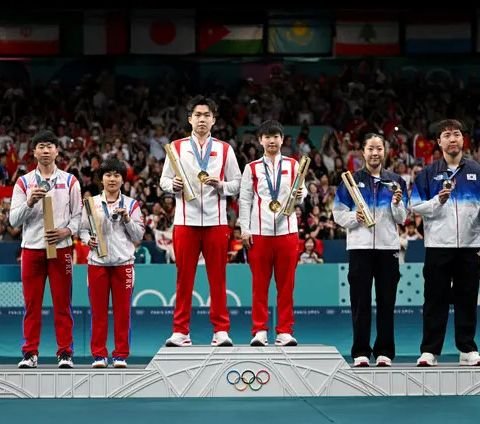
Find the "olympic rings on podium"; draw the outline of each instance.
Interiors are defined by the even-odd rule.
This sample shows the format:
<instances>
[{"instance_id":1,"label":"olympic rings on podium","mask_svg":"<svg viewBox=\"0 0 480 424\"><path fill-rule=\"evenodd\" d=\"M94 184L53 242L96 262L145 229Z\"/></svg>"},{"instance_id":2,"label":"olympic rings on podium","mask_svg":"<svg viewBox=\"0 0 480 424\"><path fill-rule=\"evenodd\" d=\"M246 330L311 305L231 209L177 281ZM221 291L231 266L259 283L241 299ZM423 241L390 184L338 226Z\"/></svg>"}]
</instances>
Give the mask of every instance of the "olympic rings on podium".
<instances>
[{"instance_id":1,"label":"olympic rings on podium","mask_svg":"<svg viewBox=\"0 0 480 424\"><path fill-rule=\"evenodd\" d=\"M238 391L244 391L248 388L254 391L259 391L263 386L269 382L271 377L269 372L265 369L260 370L255 373L253 370L247 369L241 373L236 369L232 369L227 373L226 378L228 383L233 386Z\"/></svg>"}]
</instances>

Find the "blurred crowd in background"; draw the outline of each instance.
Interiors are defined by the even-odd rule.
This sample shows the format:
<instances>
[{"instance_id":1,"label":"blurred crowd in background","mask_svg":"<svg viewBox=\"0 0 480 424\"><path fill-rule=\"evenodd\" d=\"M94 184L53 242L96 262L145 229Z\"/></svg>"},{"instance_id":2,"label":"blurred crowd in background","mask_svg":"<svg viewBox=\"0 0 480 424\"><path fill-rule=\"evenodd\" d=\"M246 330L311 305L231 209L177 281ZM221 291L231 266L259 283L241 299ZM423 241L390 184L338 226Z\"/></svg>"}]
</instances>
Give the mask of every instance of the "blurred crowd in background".
<instances>
[{"instance_id":1,"label":"blurred crowd in background","mask_svg":"<svg viewBox=\"0 0 480 424\"><path fill-rule=\"evenodd\" d=\"M322 263L323 240L345 238L345 232L332 221L332 207L336 188L345 170L355 171L363 166L360 142L363 134L370 132L382 133L387 141L386 168L402 175L410 189L417 173L427 164L441 156L432 133L432 123L447 117L460 119L469 130L465 135L465 156L479 160L480 125L480 91L474 79L466 83L448 73L389 74L371 61L361 60L346 66L339 74L313 77L273 67L268 84L256 82L254 78L239 79L237 84L227 87L213 81L201 93L213 98L219 104L219 113L212 135L231 144L236 153L240 167L260 156L261 149L255 135L255 127L267 119L276 119L286 126L299 126L298 134L285 134L282 154L298 158L307 153L312 160L306 183L308 195L304 203L295 209L300 231L299 262L304 263ZM10 227L8 220L10 200L8 194L16 179L36 166L29 143L33 134L43 128L53 129L60 141L57 166L76 175L81 184L83 197L100 193L99 165L113 155L127 164L128 174L123 191L140 202L146 226L145 240L156 241L157 246L167 252L166 261L175 261L171 245L171 234L176 197L161 190L159 182L165 158L164 144L189 135L186 106L189 99L198 93L189 80L161 78L152 86L139 79L135 84L120 85L112 72L102 72L84 75L73 90L65 87L60 80L51 80L47 86L24 86L7 79L0 80L0 187L3 191L0 218L0 239L6 241L21 239L21 229ZM242 247L238 218L238 198L229 198L228 214L231 234L229 258L232 263L246 262L246 253ZM410 214L405 225L399 228L403 248L412 240L421 239L423 232L421 218ZM88 248L75 239L76 263L85 263ZM330 128L320 140L313 140L309 128L320 125ZM149 263L149 253L139 245L139 262Z\"/></svg>"}]
</instances>

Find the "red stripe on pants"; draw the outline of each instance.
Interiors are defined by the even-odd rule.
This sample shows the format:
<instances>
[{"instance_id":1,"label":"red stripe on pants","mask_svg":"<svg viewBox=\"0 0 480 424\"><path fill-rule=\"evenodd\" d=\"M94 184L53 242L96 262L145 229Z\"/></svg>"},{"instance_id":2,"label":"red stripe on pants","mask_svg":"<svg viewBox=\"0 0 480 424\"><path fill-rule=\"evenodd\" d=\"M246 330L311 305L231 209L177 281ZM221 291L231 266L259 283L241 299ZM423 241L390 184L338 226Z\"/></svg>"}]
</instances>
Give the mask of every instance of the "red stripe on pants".
<instances>
[{"instance_id":1,"label":"red stripe on pants","mask_svg":"<svg viewBox=\"0 0 480 424\"><path fill-rule=\"evenodd\" d=\"M248 253L249 264L251 269L253 290L252 303L252 334L264 330L268 330L268 292L272 274L274 273L277 291L277 306L278 320L275 332L293 334L294 315L293 310L293 297L295 274L298 258L298 233L278 236L269 236L253 235L253 245Z\"/></svg>"},{"instance_id":2,"label":"red stripe on pants","mask_svg":"<svg viewBox=\"0 0 480 424\"><path fill-rule=\"evenodd\" d=\"M210 311L210 319L215 331L230 331L230 322L227 305L226 290L226 269L229 233L227 225L203 227L174 225L173 239L177 270L176 299L173 326L173 331L185 334L189 333L192 299L196 270L200 253L204 256L210 291L211 300Z\"/></svg>"},{"instance_id":3,"label":"red stripe on pants","mask_svg":"<svg viewBox=\"0 0 480 424\"><path fill-rule=\"evenodd\" d=\"M47 260L45 249L22 249L21 266L21 274L25 307L25 313L23 323L23 330L24 342L21 352L38 354L40 340L42 313L42 306L47 276L49 281L54 313L54 323L57 346L57 355L64 352L70 355L73 353L73 318L71 308L72 282L72 247L57 249L57 258Z\"/></svg>"},{"instance_id":4,"label":"red stripe on pants","mask_svg":"<svg viewBox=\"0 0 480 424\"><path fill-rule=\"evenodd\" d=\"M89 296L91 308L91 341L90 346L93 357L108 357L108 351L106 346L108 333L108 311L110 292L112 296L112 300L114 323L114 343L115 347L111 355L116 358L128 358L130 351L129 337L130 333L131 300L134 283L134 272L133 265L113 266L102 266L88 265Z\"/></svg>"}]
</instances>

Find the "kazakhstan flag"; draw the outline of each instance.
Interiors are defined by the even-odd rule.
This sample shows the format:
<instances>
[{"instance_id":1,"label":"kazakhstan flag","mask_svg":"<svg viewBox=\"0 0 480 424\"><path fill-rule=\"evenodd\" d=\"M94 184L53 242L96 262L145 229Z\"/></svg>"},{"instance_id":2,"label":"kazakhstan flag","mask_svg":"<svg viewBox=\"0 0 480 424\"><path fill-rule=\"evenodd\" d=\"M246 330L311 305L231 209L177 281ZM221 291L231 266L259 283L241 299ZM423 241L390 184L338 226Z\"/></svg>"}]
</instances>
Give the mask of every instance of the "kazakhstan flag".
<instances>
[{"instance_id":1,"label":"kazakhstan flag","mask_svg":"<svg viewBox=\"0 0 480 424\"><path fill-rule=\"evenodd\" d=\"M268 38L268 49L269 53L284 54L327 54L331 53L332 45L332 28L330 22L326 19L314 19L283 18L279 19L273 19L269 20Z\"/></svg>"}]
</instances>

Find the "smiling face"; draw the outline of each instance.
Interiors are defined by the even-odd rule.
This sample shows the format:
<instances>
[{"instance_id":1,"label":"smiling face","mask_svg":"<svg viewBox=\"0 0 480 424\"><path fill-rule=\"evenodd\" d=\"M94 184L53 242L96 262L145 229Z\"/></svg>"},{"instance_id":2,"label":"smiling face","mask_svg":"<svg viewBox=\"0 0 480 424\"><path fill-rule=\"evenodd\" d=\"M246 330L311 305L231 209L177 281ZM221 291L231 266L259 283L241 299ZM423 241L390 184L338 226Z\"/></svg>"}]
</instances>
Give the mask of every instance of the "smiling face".
<instances>
[{"instance_id":1,"label":"smiling face","mask_svg":"<svg viewBox=\"0 0 480 424\"><path fill-rule=\"evenodd\" d=\"M211 131L211 129L215 123L215 118L213 113L207 105L197 105L193 110L192 115L187 118L192 127L193 132L200 137L204 137L208 135Z\"/></svg>"},{"instance_id":2,"label":"smiling face","mask_svg":"<svg viewBox=\"0 0 480 424\"><path fill-rule=\"evenodd\" d=\"M370 171L380 171L385 155L385 150L384 143L381 137L376 136L372 136L366 140L363 149L362 153L366 164L367 169Z\"/></svg>"}]
</instances>

